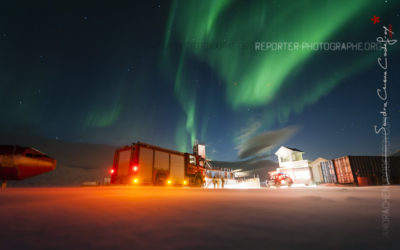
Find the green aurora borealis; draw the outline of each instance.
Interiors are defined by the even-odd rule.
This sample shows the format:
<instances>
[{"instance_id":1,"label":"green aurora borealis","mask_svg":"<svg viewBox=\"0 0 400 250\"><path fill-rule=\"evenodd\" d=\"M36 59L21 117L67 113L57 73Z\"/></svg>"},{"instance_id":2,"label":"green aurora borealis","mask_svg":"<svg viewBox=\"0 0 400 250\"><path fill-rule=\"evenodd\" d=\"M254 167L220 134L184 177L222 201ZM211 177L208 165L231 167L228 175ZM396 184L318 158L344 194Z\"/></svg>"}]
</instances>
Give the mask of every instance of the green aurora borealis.
<instances>
[{"instance_id":1,"label":"green aurora borealis","mask_svg":"<svg viewBox=\"0 0 400 250\"><path fill-rule=\"evenodd\" d=\"M239 147L253 136L291 126L298 128L286 145L310 152L310 158L320 156L327 158L347 154L378 154L380 147L380 138L374 134L374 125L380 122L380 103L376 95L382 76L376 61L382 51L329 51L308 49L290 50L256 50L256 43L320 43L375 42L377 37L382 34L382 25L391 24L397 36L400 17L400 5L399 1L337 0L285 0L281 1L209 0L167 0L154 1L98 2L94 5L88 2L73 3L68 1L38 2L26 2L24 8L13 2L5 4L0 20L0 111L0 130L7 134L32 134L58 140L107 144L118 146L140 141L187 152L196 140L206 144L208 158L222 160L237 160ZM395 128L400 120L399 100L395 98L398 80L395 71L399 66L399 47L396 43L389 52L390 124ZM400 137L393 129L391 136L394 149L400 148ZM370 19L375 15L380 17L381 23L373 24Z\"/></svg>"},{"instance_id":2,"label":"green aurora borealis","mask_svg":"<svg viewBox=\"0 0 400 250\"><path fill-rule=\"evenodd\" d=\"M345 78L373 63L374 53L353 58L341 65L333 71L328 69L323 79L310 79L305 92L297 85L305 83L292 83L286 80L300 71L303 64L312 57L315 52L311 50L264 52L254 50L254 43L258 41L274 41L325 42L333 39L336 34L350 22L357 23L354 18L361 15L372 8L376 11L380 9L382 5L376 4L371 6L371 1L364 0L352 1L278 1L269 3L261 1L233 1L225 0L223 1L173 1L166 28L164 57L173 56L168 53L168 44L173 37L182 44L178 69L176 71L174 91L186 115L185 124L177 127L176 136L177 143L182 151L187 149L187 141L183 135L182 128L188 133L192 144L196 138L202 140L206 138L198 138L199 122L196 118L196 94L191 85L185 67L186 61L193 58L204 62L224 80L226 94L225 99L233 110L238 110L242 107L267 107L284 89L284 85L291 84L301 90L286 101L279 104L278 109L265 112L264 117L266 123L277 121L282 125L292 113L301 113L305 106L315 103L323 96L327 94ZM229 45L229 42L253 46L241 48L223 47L224 43ZM201 46L222 44L221 48L209 49ZM164 58L164 62L168 63L168 59Z\"/></svg>"}]
</instances>

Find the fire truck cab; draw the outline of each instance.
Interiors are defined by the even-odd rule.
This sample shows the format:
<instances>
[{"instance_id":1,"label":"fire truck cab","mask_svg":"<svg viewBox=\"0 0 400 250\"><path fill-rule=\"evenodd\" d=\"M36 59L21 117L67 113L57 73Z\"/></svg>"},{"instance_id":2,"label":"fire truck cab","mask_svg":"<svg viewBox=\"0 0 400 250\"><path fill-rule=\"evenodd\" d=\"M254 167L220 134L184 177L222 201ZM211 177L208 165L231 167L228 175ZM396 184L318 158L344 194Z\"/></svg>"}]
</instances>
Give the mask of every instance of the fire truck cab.
<instances>
[{"instance_id":1,"label":"fire truck cab","mask_svg":"<svg viewBox=\"0 0 400 250\"><path fill-rule=\"evenodd\" d=\"M267 187L276 186L274 187L286 186L291 187L293 183L293 181L291 177L285 173L273 172L271 172L270 174L269 172L270 178L271 179L267 180Z\"/></svg>"}]
</instances>

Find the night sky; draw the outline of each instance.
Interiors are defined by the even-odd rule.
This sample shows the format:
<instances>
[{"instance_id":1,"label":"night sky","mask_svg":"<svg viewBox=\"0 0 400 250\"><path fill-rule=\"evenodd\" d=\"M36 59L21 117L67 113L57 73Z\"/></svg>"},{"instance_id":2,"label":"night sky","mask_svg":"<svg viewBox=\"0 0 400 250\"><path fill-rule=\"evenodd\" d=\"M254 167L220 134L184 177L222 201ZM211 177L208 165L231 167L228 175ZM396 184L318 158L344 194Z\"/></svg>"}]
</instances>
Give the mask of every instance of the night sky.
<instances>
[{"instance_id":1,"label":"night sky","mask_svg":"<svg viewBox=\"0 0 400 250\"><path fill-rule=\"evenodd\" d=\"M208 157L214 160L234 161L238 159L238 149L243 142L260 133L295 126L298 132L281 144L302 149L309 160L321 156L329 159L346 155L381 155L382 136L374 133L374 126L382 124L382 101L377 97L376 90L382 86L383 71L377 63L377 58L383 55L383 51L348 51L300 50L260 51L255 49L255 42L375 42L377 37L383 36L383 25L393 24L394 40L400 31L400 1L337 0L333 1L198 1L186 0L182 1L99 1L9 1L0 8L0 128L3 133L32 134L56 140L105 144L121 146L138 140L161 146L189 152L195 140L206 144ZM388 79L390 142L390 152L400 150L400 86L400 61L399 44L394 44L388 50ZM375 15L380 17L380 22L375 24L370 19Z\"/></svg>"}]
</instances>

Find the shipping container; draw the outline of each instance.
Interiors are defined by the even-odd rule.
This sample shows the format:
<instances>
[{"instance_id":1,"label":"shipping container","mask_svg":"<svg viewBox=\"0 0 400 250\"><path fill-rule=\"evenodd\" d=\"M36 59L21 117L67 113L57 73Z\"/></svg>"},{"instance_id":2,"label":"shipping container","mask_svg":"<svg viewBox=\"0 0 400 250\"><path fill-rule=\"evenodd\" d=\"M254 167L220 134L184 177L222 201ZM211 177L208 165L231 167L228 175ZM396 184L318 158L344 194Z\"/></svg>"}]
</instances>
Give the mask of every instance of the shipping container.
<instances>
[{"instance_id":1,"label":"shipping container","mask_svg":"<svg viewBox=\"0 0 400 250\"><path fill-rule=\"evenodd\" d=\"M373 185L372 178L368 177L357 177L358 186L366 186Z\"/></svg>"},{"instance_id":2,"label":"shipping container","mask_svg":"<svg viewBox=\"0 0 400 250\"><path fill-rule=\"evenodd\" d=\"M394 184L400 184L400 156L391 156L388 163L390 170L391 183Z\"/></svg>"},{"instance_id":3,"label":"shipping container","mask_svg":"<svg viewBox=\"0 0 400 250\"><path fill-rule=\"evenodd\" d=\"M354 178L348 155L344 157L341 157L333 160L333 164L335 168L336 172L337 182L341 184L350 184L354 183Z\"/></svg>"},{"instance_id":4,"label":"shipping container","mask_svg":"<svg viewBox=\"0 0 400 250\"><path fill-rule=\"evenodd\" d=\"M347 157L353 173L354 177L369 177L369 185L374 185L387 184L386 175L385 158L380 156L345 156ZM399 184L399 175L400 161L400 157L387 157L388 165L389 183L395 184ZM358 178L354 178L358 185Z\"/></svg>"},{"instance_id":5,"label":"shipping container","mask_svg":"<svg viewBox=\"0 0 400 250\"><path fill-rule=\"evenodd\" d=\"M334 165L332 160L328 160L330 161L321 162L321 167L323 175L324 181L326 183L337 183L337 180Z\"/></svg>"},{"instance_id":6,"label":"shipping container","mask_svg":"<svg viewBox=\"0 0 400 250\"><path fill-rule=\"evenodd\" d=\"M361 186L370 185L377 185L388 184L386 177L386 169L385 158L380 156L345 156L333 160L333 165L335 170L338 183L345 184L356 184ZM389 183L394 184L400 184L400 157L387 157L388 163Z\"/></svg>"}]
</instances>

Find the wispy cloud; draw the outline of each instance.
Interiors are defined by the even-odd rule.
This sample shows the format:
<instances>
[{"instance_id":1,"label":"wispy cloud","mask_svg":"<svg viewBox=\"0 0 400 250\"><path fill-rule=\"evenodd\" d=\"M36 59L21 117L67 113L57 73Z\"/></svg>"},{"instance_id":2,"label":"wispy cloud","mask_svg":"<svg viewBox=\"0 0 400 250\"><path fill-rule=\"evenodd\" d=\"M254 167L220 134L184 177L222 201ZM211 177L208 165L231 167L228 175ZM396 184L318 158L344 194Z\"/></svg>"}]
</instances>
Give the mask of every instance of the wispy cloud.
<instances>
[{"instance_id":1,"label":"wispy cloud","mask_svg":"<svg viewBox=\"0 0 400 250\"><path fill-rule=\"evenodd\" d=\"M296 133L299 127L294 126L290 126L282 129L271 131L266 132L255 136L245 141L238 146L239 152L239 157L242 159L250 157L255 156L260 153L267 151L276 145L286 140Z\"/></svg>"},{"instance_id":2,"label":"wispy cloud","mask_svg":"<svg viewBox=\"0 0 400 250\"><path fill-rule=\"evenodd\" d=\"M247 126L245 128L241 129L240 134L235 138L236 144L240 145L251 138L257 131L258 130L261 128L262 124L261 122L257 121L254 119L250 119L248 122Z\"/></svg>"}]
</instances>

